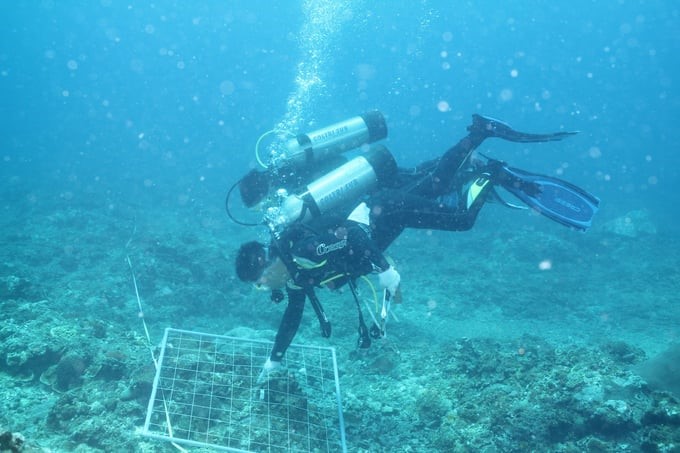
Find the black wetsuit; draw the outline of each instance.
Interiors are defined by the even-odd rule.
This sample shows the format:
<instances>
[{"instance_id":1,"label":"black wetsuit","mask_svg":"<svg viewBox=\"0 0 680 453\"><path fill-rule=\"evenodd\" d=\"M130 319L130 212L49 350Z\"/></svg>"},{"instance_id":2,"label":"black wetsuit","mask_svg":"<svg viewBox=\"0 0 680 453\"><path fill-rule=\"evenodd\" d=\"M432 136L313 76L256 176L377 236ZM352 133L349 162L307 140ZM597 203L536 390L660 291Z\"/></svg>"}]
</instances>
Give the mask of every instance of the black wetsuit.
<instances>
[{"instance_id":1,"label":"black wetsuit","mask_svg":"<svg viewBox=\"0 0 680 453\"><path fill-rule=\"evenodd\" d=\"M393 186L382 189L370 195L364 200L370 210L370 226L345 219L352 209L346 209L340 218L327 216L305 225L295 224L287 228L275 245L276 252L284 261L292 277L287 286L288 303L276 336L275 343L270 357L271 361L280 361L298 330L307 297L314 303L313 287L335 288L368 273L385 271L389 265L382 253L398 236L406 228L431 229L454 231L467 230L471 228L483 203L483 199L468 209L457 204L453 206L438 201L439 197L455 192L460 192L460 186L473 176L468 172L460 171L472 151L484 140L484 136L468 135L440 158L423 164L411 171L401 170Z\"/></svg>"},{"instance_id":2,"label":"black wetsuit","mask_svg":"<svg viewBox=\"0 0 680 453\"><path fill-rule=\"evenodd\" d=\"M299 327L307 297L310 297L312 304L318 304L312 289L318 287L336 288L363 275L373 272L381 272L389 268L389 264L371 237L370 227L351 220L326 217L310 224L295 224L288 228L276 242L274 253L283 260L291 276L286 288L288 303L278 331L270 358L275 361L279 361L292 341ZM323 318L319 318L324 330ZM317 316L325 316L318 312ZM315 309L320 310L320 304ZM331 335L329 330L326 336Z\"/></svg>"}]
</instances>

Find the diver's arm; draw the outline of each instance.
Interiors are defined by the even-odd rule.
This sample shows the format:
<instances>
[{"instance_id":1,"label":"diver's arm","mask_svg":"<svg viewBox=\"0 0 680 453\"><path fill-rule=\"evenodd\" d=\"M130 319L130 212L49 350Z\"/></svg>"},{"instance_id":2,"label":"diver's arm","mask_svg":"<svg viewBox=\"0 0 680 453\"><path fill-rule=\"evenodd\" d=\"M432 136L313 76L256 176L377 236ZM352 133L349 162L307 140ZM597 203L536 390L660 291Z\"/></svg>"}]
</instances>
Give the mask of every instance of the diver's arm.
<instances>
[{"instance_id":1,"label":"diver's arm","mask_svg":"<svg viewBox=\"0 0 680 453\"><path fill-rule=\"evenodd\" d=\"M300 325L304 309L306 295L302 289L297 289L287 288L288 300L287 306L282 319L276 336L274 345L269 359L274 362L280 362L295 336Z\"/></svg>"},{"instance_id":2,"label":"diver's arm","mask_svg":"<svg viewBox=\"0 0 680 453\"><path fill-rule=\"evenodd\" d=\"M380 287L386 289L392 294L396 294L401 278L399 274L396 270L387 260L380 249L372 240L368 232L367 227L356 222L352 227L348 228L348 242L352 248L354 255L364 257L359 266L359 274L366 274L370 272L374 272L378 274Z\"/></svg>"},{"instance_id":3,"label":"diver's arm","mask_svg":"<svg viewBox=\"0 0 680 453\"><path fill-rule=\"evenodd\" d=\"M347 240L350 251L350 256L355 257L356 261L354 265L358 274L363 275L370 273L374 271L380 272L389 268L390 265L380 249L367 232L368 227L353 221L347 221Z\"/></svg>"}]
</instances>

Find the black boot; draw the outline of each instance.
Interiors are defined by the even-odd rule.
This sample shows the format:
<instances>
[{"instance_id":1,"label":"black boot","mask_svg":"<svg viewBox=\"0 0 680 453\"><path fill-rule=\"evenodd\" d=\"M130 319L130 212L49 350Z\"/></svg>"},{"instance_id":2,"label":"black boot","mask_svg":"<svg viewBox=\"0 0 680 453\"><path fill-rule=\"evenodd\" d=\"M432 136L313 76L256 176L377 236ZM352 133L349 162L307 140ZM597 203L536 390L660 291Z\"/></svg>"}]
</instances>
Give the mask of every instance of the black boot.
<instances>
[{"instance_id":1,"label":"black boot","mask_svg":"<svg viewBox=\"0 0 680 453\"><path fill-rule=\"evenodd\" d=\"M530 181L526 181L514 176L511 172L507 171L508 166L505 162L487 158L488 160L485 166L482 167L483 173L487 175L493 184L500 185L505 187L510 186L526 193L532 196L537 196L540 192L540 188L534 183Z\"/></svg>"}]
</instances>

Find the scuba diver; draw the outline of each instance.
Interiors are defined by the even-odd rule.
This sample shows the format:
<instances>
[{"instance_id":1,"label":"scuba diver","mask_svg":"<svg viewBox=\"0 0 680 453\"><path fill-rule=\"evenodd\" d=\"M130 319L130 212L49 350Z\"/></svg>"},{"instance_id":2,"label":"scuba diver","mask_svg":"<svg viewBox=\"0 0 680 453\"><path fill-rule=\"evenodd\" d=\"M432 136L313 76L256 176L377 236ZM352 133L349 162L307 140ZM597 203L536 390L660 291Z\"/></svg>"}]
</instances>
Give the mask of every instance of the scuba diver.
<instances>
[{"instance_id":1,"label":"scuba diver","mask_svg":"<svg viewBox=\"0 0 680 453\"><path fill-rule=\"evenodd\" d=\"M463 231L471 228L486 201L495 200L509 207L527 209L503 200L496 188L501 187L532 208L550 219L576 230L586 231L598 209L599 199L570 183L553 177L526 172L485 156L473 156L473 152L485 139L493 137L520 143L558 141L577 132L559 132L544 134L523 133L496 119L475 114L466 136L441 156L411 169L398 168L392 156L384 146L372 144L362 155L348 161L337 158L351 147L365 146L387 136L384 119L378 111L369 113L311 134L301 134L289 142L287 159L277 155L270 158L271 165L264 172L252 171L233 186L227 197L227 212L237 222L229 210L230 193L238 186L242 201L248 208L274 200L279 205L267 207L262 224L267 225L271 234L269 245L254 241L241 245L236 258L236 274L241 281L254 283L257 289L271 291L271 299L278 303L287 296L288 302L270 355L263 366L260 382L278 368L300 325L306 299L310 301L319 321L322 337L330 337L331 325L313 289L321 287L332 289L349 286L359 312L359 348L368 348L372 340L385 336L385 324L391 301L399 297L400 275L383 253L405 228ZM357 279L371 273L376 274L384 296L379 322L374 315L371 329L367 327L363 317L356 286ZM313 169L320 160L343 164L303 186L305 179L317 176ZM300 195L288 195L295 189Z\"/></svg>"}]
</instances>

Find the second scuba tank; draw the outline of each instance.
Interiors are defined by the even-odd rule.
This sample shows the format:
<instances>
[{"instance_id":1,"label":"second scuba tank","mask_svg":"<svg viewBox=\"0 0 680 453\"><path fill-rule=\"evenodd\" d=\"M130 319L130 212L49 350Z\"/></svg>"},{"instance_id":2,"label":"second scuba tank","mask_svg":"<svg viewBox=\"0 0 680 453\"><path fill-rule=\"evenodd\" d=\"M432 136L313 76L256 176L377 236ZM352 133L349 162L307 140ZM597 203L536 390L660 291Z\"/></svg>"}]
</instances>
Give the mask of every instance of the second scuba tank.
<instances>
[{"instance_id":1,"label":"second scuba tank","mask_svg":"<svg viewBox=\"0 0 680 453\"><path fill-rule=\"evenodd\" d=\"M278 231L283 227L295 221L305 221L317 217L350 201L358 199L375 188L381 183L395 176L397 169L397 164L390 152L383 145L374 145L366 154L355 158L307 185L305 192L299 195L285 195L279 207L270 209L266 216L266 220L272 231Z\"/></svg>"},{"instance_id":2,"label":"second scuba tank","mask_svg":"<svg viewBox=\"0 0 680 453\"><path fill-rule=\"evenodd\" d=\"M284 166L288 165L301 166L324 160L333 155L345 152L382 139L387 136L387 128L384 116L377 109L343 121L306 134L300 134L286 143L284 153L274 165L279 166Z\"/></svg>"}]
</instances>

